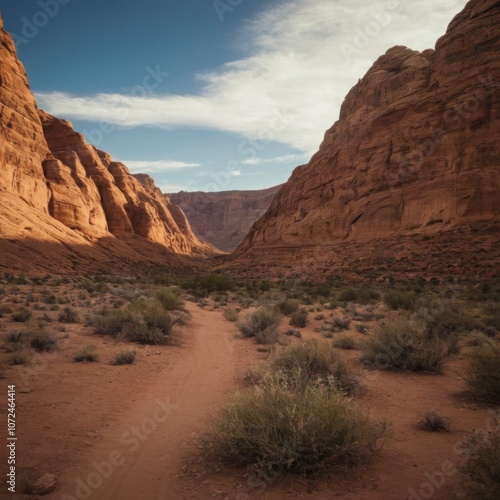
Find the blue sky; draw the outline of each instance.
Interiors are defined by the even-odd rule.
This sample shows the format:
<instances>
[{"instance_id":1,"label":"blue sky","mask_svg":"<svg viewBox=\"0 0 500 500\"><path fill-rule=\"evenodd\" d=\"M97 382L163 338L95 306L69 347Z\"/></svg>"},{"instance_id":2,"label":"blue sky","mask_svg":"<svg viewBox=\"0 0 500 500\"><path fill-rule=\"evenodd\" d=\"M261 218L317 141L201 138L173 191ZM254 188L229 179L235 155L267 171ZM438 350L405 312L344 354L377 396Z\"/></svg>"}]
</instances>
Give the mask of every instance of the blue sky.
<instances>
[{"instance_id":1,"label":"blue sky","mask_svg":"<svg viewBox=\"0 0 500 500\"><path fill-rule=\"evenodd\" d=\"M343 97L379 56L394 45L405 45L416 50L431 48L451 20L465 5L465 0L285 0L1 0L0 9L6 29L14 35L20 58L26 67L31 85L43 110L72 121L76 129L85 134L89 142L127 164L131 171L150 173L164 192L187 190L261 189L286 181L295 166L306 163L319 146L325 131L336 121Z\"/></svg>"}]
</instances>

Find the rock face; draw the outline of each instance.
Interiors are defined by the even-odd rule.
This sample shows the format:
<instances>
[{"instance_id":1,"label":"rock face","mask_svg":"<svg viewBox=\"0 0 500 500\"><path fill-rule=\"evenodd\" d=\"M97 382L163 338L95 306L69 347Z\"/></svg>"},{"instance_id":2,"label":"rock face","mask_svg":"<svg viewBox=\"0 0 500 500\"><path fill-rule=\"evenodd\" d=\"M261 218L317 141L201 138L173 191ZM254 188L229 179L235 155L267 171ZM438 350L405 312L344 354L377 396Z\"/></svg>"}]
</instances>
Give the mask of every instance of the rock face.
<instances>
[{"instance_id":1,"label":"rock face","mask_svg":"<svg viewBox=\"0 0 500 500\"><path fill-rule=\"evenodd\" d=\"M205 241L226 252L231 252L240 244L248 233L253 223L261 217L269 207L275 195L282 186L277 186L265 190L245 191L231 191L210 193L198 192L181 192L169 195L171 201L180 207L186 215L191 224L196 235Z\"/></svg>"},{"instance_id":2,"label":"rock face","mask_svg":"<svg viewBox=\"0 0 500 500\"><path fill-rule=\"evenodd\" d=\"M500 2L493 0L475 0L469 2L461 13L454 18L444 36L438 40L435 49L419 53L404 47L394 47L377 60L361 81L349 92L342 106L339 120L327 131L319 150L307 165L298 167L277 195L267 213L255 224L237 251L233 267L248 268L256 261L263 272L310 274L319 277L348 274L378 274L381 270L403 274L481 275L487 270L498 272L498 232L500 217L500 60Z\"/></svg>"},{"instance_id":3,"label":"rock face","mask_svg":"<svg viewBox=\"0 0 500 500\"><path fill-rule=\"evenodd\" d=\"M24 247L34 259L37 242L44 241L46 251L58 254L63 269L64 254L72 263L67 267L78 267L73 256L69 255L77 247L85 247L90 260L83 265L96 265L120 260L141 261L141 257L157 264L170 264L179 262L175 256L207 256L213 250L198 240L181 210L164 197L149 176L131 176L125 165L113 161L110 156L88 144L82 135L75 132L69 122L55 118L38 109L29 87L25 71L17 57L12 39L4 29L0 18L0 239L3 265L8 267L19 260L19 247ZM39 256L31 263L45 269L47 262L40 262L52 256ZM9 255L7 249L12 253L11 243L16 245L15 255ZM29 232L23 235L24 225Z\"/></svg>"}]
</instances>

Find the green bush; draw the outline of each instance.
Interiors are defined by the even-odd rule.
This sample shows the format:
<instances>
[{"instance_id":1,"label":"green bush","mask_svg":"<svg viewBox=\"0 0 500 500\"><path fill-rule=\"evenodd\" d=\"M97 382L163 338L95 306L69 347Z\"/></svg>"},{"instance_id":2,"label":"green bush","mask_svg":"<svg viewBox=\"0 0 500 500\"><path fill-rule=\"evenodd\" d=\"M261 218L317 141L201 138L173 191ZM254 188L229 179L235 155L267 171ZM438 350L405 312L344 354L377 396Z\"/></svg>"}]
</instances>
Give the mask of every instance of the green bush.
<instances>
[{"instance_id":1,"label":"green bush","mask_svg":"<svg viewBox=\"0 0 500 500\"><path fill-rule=\"evenodd\" d=\"M135 360L136 356L136 351L134 350L125 350L123 351L119 351L115 356L112 362L113 365L118 365L133 364Z\"/></svg>"},{"instance_id":2,"label":"green bush","mask_svg":"<svg viewBox=\"0 0 500 500\"><path fill-rule=\"evenodd\" d=\"M413 293L400 290L391 290L384 295L384 301L390 309L394 310L399 309L403 309L411 311L415 305L415 297Z\"/></svg>"},{"instance_id":3,"label":"green bush","mask_svg":"<svg viewBox=\"0 0 500 500\"><path fill-rule=\"evenodd\" d=\"M498 427L493 431L481 435L477 433L473 434L463 445L467 459L460 465L460 470L465 476L466 500L497 500L500 496L500 431Z\"/></svg>"},{"instance_id":4,"label":"green bush","mask_svg":"<svg viewBox=\"0 0 500 500\"><path fill-rule=\"evenodd\" d=\"M278 304L278 306L280 310L284 315L288 316L290 315L299 309L299 301L295 299L286 299Z\"/></svg>"},{"instance_id":5,"label":"green bush","mask_svg":"<svg viewBox=\"0 0 500 500\"><path fill-rule=\"evenodd\" d=\"M289 323L291 327L292 326L300 328L304 328L306 326L307 322L308 313L306 309L305 308L301 308L301 309L294 312L291 315Z\"/></svg>"},{"instance_id":6,"label":"green bush","mask_svg":"<svg viewBox=\"0 0 500 500\"><path fill-rule=\"evenodd\" d=\"M375 334L368 342L362 360L367 366L382 369L440 372L443 360L449 352L449 346L447 342L436 337L429 337L423 328L407 318L397 318L381 326Z\"/></svg>"},{"instance_id":7,"label":"green bush","mask_svg":"<svg viewBox=\"0 0 500 500\"><path fill-rule=\"evenodd\" d=\"M89 345L76 352L73 358L75 362L93 362L98 360L98 356L96 352L96 345Z\"/></svg>"},{"instance_id":8,"label":"green bush","mask_svg":"<svg viewBox=\"0 0 500 500\"><path fill-rule=\"evenodd\" d=\"M474 396L487 401L495 403L500 403L500 344L496 342L490 342L482 347L481 349L473 354L466 375L466 380Z\"/></svg>"},{"instance_id":9,"label":"green bush","mask_svg":"<svg viewBox=\"0 0 500 500\"><path fill-rule=\"evenodd\" d=\"M303 476L315 476L326 475L330 472L369 461L377 450L377 446L386 426L380 423L374 423L361 413L354 402L319 383L311 383L300 389L270 376L258 386L238 393L223 408L220 415L202 441L203 454L208 461L232 466L251 467L261 472L274 472L277 476L292 474Z\"/></svg>"},{"instance_id":10,"label":"green bush","mask_svg":"<svg viewBox=\"0 0 500 500\"><path fill-rule=\"evenodd\" d=\"M141 299L131 304L124 310L105 310L98 314L90 318L90 322L98 334L110 335L124 339L133 342L137 342L143 344L168 344L175 341L173 334L173 327L182 320L182 316L174 319L159 301L155 299Z\"/></svg>"},{"instance_id":11,"label":"green bush","mask_svg":"<svg viewBox=\"0 0 500 500\"><path fill-rule=\"evenodd\" d=\"M279 374L290 383L301 382L299 383L321 382L327 385L332 385L343 393L352 394L358 391L360 386L358 378L351 374L342 360L327 342L309 341L302 344L295 344L287 347L274 356L270 364L271 370Z\"/></svg>"},{"instance_id":12,"label":"green bush","mask_svg":"<svg viewBox=\"0 0 500 500\"><path fill-rule=\"evenodd\" d=\"M263 306L258 309L248 316L246 321L237 325L241 333L246 337L256 337L257 341L261 343L273 343L268 341L277 340L278 335L277 330L281 319L281 315L275 307Z\"/></svg>"},{"instance_id":13,"label":"green bush","mask_svg":"<svg viewBox=\"0 0 500 500\"><path fill-rule=\"evenodd\" d=\"M171 310L169 311L179 310L183 308L183 302L180 298L178 293L173 289L165 288L156 292L155 295L156 299L161 303L165 310Z\"/></svg>"},{"instance_id":14,"label":"green bush","mask_svg":"<svg viewBox=\"0 0 500 500\"><path fill-rule=\"evenodd\" d=\"M65 307L62 312L58 315L58 319L60 322L67 323L77 323L79 320L79 316L77 312L73 309L69 307Z\"/></svg>"}]
</instances>

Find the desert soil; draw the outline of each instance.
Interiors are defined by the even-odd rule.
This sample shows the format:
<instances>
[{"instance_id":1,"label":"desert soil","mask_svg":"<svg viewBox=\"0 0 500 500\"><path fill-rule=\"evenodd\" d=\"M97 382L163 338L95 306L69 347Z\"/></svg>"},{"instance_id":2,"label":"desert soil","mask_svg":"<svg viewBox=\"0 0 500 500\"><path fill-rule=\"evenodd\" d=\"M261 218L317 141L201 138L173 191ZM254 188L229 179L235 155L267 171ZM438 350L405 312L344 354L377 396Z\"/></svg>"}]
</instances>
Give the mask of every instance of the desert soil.
<instances>
[{"instance_id":1,"label":"desert soil","mask_svg":"<svg viewBox=\"0 0 500 500\"><path fill-rule=\"evenodd\" d=\"M272 475L256 478L240 470L225 470L207 473L196 457L198 438L229 394L243 385L244 373L269 356L258 351L252 339L240 339L233 324L224 319L221 312L202 309L192 302L186 302L193 319L182 329L180 346L140 347L135 365L113 366L108 363L116 351L127 346L109 338L96 336L90 328L78 324L69 326L63 349L36 359L31 367L9 367L2 385L16 383L18 411L18 486L21 491L27 482L46 472L57 474L60 483L56 491L42 498L68 500L88 498L99 500L207 499L214 498L235 500L297 498L329 499L334 498L382 500L433 498L437 500L460 498L460 477L456 470L459 459L457 446L469 432L492 427L495 421L493 409L472 402L463 395L466 360L462 355L449 358L443 375L411 374L361 370L358 351L339 351L353 369L362 372L365 390L358 402L373 418L391 421L391 433L373 464L339 472L330 480L307 481L292 478L276 484ZM419 430L417 423L422 414L435 409L453 421L450 432L430 433ZM73 362L74 352L91 342L98 347L100 362L83 364ZM319 337L312 324L302 330L303 339L285 339L296 342ZM31 495L19 493L11 497L35 498ZM2 495L7 490L2 479Z\"/></svg>"}]
</instances>

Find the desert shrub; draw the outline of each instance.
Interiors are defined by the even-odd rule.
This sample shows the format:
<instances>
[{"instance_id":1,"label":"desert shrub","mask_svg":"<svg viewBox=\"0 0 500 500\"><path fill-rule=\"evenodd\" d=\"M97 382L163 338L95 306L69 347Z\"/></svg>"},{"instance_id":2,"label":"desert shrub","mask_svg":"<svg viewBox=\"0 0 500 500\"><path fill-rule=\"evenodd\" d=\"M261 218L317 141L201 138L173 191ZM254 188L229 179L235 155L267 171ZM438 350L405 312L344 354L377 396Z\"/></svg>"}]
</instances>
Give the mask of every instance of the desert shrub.
<instances>
[{"instance_id":1,"label":"desert shrub","mask_svg":"<svg viewBox=\"0 0 500 500\"><path fill-rule=\"evenodd\" d=\"M278 304L278 306L280 310L284 315L288 316L290 315L299 309L299 301L295 299L286 299Z\"/></svg>"},{"instance_id":2,"label":"desert shrub","mask_svg":"<svg viewBox=\"0 0 500 500\"><path fill-rule=\"evenodd\" d=\"M128 310L112 310L114 311L103 310L100 314L96 314L89 318L89 322L94 328L98 334L115 336L119 334L127 323L131 321L132 313Z\"/></svg>"},{"instance_id":3,"label":"desert shrub","mask_svg":"<svg viewBox=\"0 0 500 500\"><path fill-rule=\"evenodd\" d=\"M377 302L381 297L379 292L375 290L368 288L361 288L361 289L357 291L357 302L364 305Z\"/></svg>"},{"instance_id":4,"label":"desert shrub","mask_svg":"<svg viewBox=\"0 0 500 500\"><path fill-rule=\"evenodd\" d=\"M8 306L4 305L0 305L0 317L3 317L4 314L8 314L12 313L12 309Z\"/></svg>"},{"instance_id":5,"label":"desert shrub","mask_svg":"<svg viewBox=\"0 0 500 500\"><path fill-rule=\"evenodd\" d=\"M178 293L174 289L168 288L163 288L155 293L156 299L161 303L165 310L179 310L183 308L183 302L180 298Z\"/></svg>"},{"instance_id":6,"label":"desert shrub","mask_svg":"<svg viewBox=\"0 0 500 500\"><path fill-rule=\"evenodd\" d=\"M48 352L56 350L58 347L58 338L49 332L43 329L37 329L27 333L30 335L30 344L33 349L39 352Z\"/></svg>"},{"instance_id":7,"label":"desert shrub","mask_svg":"<svg viewBox=\"0 0 500 500\"><path fill-rule=\"evenodd\" d=\"M292 328L289 328L285 331L285 335L289 336L293 336L297 338L302 338L302 335L300 331Z\"/></svg>"},{"instance_id":8,"label":"desert shrub","mask_svg":"<svg viewBox=\"0 0 500 500\"><path fill-rule=\"evenodd\" d=\"M19 365L28 366L31 362L31 352L28 349L19 351L13 353L11 357L11 363L14 365Z\"/></svg>"},{"instance_id":9,"label":"desert shrub","mask_svg":"<svg viewBox=\"0 0 500 500\"><path fill-rule=\"evenodd\" d=\"M431 432L436 432L445 431L449 430L451 423L449 419L445 417L434 411L425 413L419 423L420 429Z\"/></svg>"},{"instance_id":10,"label":"desert shrub","mask_svg":"<svg viewBox=\"0 0 500 500\"><path fill-rule=\"evenodd\" d=\"M234 309L226 309L223 311L223 315L225 319L231 322L235 322L238 321L239 316L237 311Z\"/></svg>"},{"instance_id":11,"label":"desert shrub","mask_svg":"<svg viewBox=\"0 0 500 500\"><path fill-rule=\"evenodd\" d=\"M400 317L380 326L376 333L371 337L366 346L362 361L368 366L381 369L440 372L443 360L449 351L449 346L445 341L436 337L429 338L425 330L410 319Z\"/></svg>"},{"instance_id":12,"label":"desert shrub","mask_svg":"<svg viewBox=\"0 0 500 500\"><path fill-rule=\"evenodd\" d=\"M351 319L338 317L333 320L333 325L338 328L342 330L345 330L349 328L350 324L350 320Z\"/></svg>"},{"instance_id":13,"label":"desert shrub","mask_svg":"<svg viewBox=\"0 0 500 500\"><path fill-rule=\"evenodd\" d=\"M495 303L488 303L484 305L482 309L482 313L484 316L484 320L486 327L494 328L496 331L500 331L500 304L498 301Z\"/></svg>"},{"instance_id":14,"label":"desert shrub","mask_svg":"<svg viewBox=\"0 0 500 500\"><path fill-rule=\"evenodd\" d=\"M484 434L474 433L463 445L467 459L460 465L460 470L465 476L465 482L466 498L469 500L495 500L500 498L500 430L498 427L494 430Z\"/></svg>"},{"instance_id":15,"label":"desert shrub","mask_svg":"<svg viewBox=\"0 0 500 500\"><path fill-rule=\"evenodd\" d=\"M340 293L338 300L342 301L343 302L353 302L358 300L358 293L355 289L351 288L348 288Z\"/></svg>"},{"instance_id":16,"label":"desert shrub","mask_svg":"<svg viewBox=\"0 0 500 500\"><path fill-rule=\"evenodd\" d=\"M59 322L68 323L77 323L79 320L79 316L77 312L73 309L70 307L66 307L59 313L58 318Z\"/></svg>"},{"instance_id":17,"label":"desert shrub","mask_svg":"<svg viewBox=\"0 0 500 500\"><path fill-rule=\"evenodd\" d=\"M45 352L56 350L58 346L58 340L55 336L43 329L34 327L21 331L15 331L8 334L5 338L5 349L9 352L16 352L25 351L30 348L40 352L47 351Z\"/></svg>"},{"instance_id":18,"label":"desert shrub","mask_svg":"<svg viewBox=\"0 0 500 500\"><path fill-rule=\"evenodd\" d=\"M332 386L344 393L351 394L357 392L360 386L358 378L353 375L347 368L345 364L339 356L333 350L327 342L309 341L303 344L296 344L287 347L274 356L270 364L271 370L278 373L290 383L294 383L300 380L301 383L308 383L312 381L316 382L320 381L326 385Z\"/></svg>"},{"instance_id":19,"label":"desert shrub","mask_svg":"<svg viewBox=\"0 0 500 500\"><path fill-rule=\"evenodd\" d=\"M397 309L413 310L415 303L415 297L413 293L405 291L395 289L387 292L384 296L384 301L390 309L396 310Z\"/></svg>"},{"instance_id":20,"label":"desert shrub","mask_svg":"<svg viewBox=\"0 0 500 500\"><path fill-rule=\"evenodd\" d=\"M73 358L75 362L93 362L98 360L98 356L96 352L96 345L89 345L76 352Z\"/></svg>"},{"instance_id":21,"label":"desert shrub","mask_svg":"<svg viewBox=\"0 0 500 500\"><path fill-rule=\"evenodd\" d=\"M482 347L481 349L473 354L466 375L466 381L474 396L484 400L500 404L500 344L496 342L490 342Z\"/></svg>"},{"instance_id":22,"label":"desert shrub","mask_svg":"<svg viewBox=\"0 0 500 500\"><path fill-rule=\"evenodd\" d=\"M248 316L246 321L238 324L241 333L246 337L257 337L257 341L264 341L269 338L272 338L276 335L272 333L277 330L282 316L276 308L267 306L263 306L258 309Z\"/></svg>"},{"instance_id":23,"label":"desert shrub","mask_svg":"<svg viewBox=\"0 0 500 500\"><path fill-rule=\"evenodd\" d=\"M208 297L213 292L219 292L230 291L234 289L235 285L234 281L228 276L212 274L202 274L194 277L184 282L182 286L184 289L189 291L199 298Z\"/></svg>"},{"instance_id":24,"label":"desert shrub","mask_svg":"<svg viewBox=\"0 0 500 500\"><path fill-rule=\"evenodd\" d=\"M300 308L302 309L297 310L291 314L290 320L289 322L290 326L299 327L299 328L303 328L306 326L308 313L306 309L304 308Z\"/></svg>"},{"instance_id":25,"label":"desert shrub","mask_svg":"<svg viewBox=\"0 0 500 500\"><path fill-rule=\"evenodd\" d=\"M354 338L350 336L345 335L336 338L333 343L333 346L340 349L351 350L357 349L357 344Z\"/></svg>"},{"instance_id":26,"label":"desert shrub","mask_svg":"<svg viewBox=\"0 0 500 500\"><path fill-rule=\"evenodd\" d=\"M174 325L182 320L182 316L174 319L158 300L154 299L141 299L131 304L124 310L104 310L99 314L95 315L90 318L90 322L98 334L110 335L124 339L133 342L137 342L143 344L168 344L175 341L172 330Z\"/></svg>"},{"instance_id":27,"label":"desert shrub","mask_svg":"<svg viewBox=\"0 0 500 500\"><path fill-rule=\"evenodd\" d=\"M356 325L356 331L362 334L365 334L367 331L367 326L363 324L360 324Z\"/></svg>"},{"instance_id":28,"label":"desert shrub","mask_svg":"<svg viewBox=\"0 0 500 500\"><path fill-rule=\"evenodd\" d=\"M251 467L261 472L268 471L280 475L294 474L302 476L314 476L325 475L335 470L363 463L371 459L385 430L384 424L373 422L360 412L354 402L319 383L309 384L298 390L296 386L286 384L275 377L269 376L260 385L235 394L225 406L202 441L203 453L208 460L233 466Z\"/></svg>"},{"instance_id":29,"label":"desert shrub","mask_svg":"<svg viewBox=\"0 0 500 500\"><path fill-rule=\"evenodd\" d=\"M136 351L132 350L125 350L117 352L112 362L113 365L118 365L133 364L135 360L136 356Z\"/></svg>"},{"instance_id":30,"label":"desert shrub","mask_svg":"<svg viewBox=\"0 0 500 500\"><path fill-rule=\"evenodd\" d=\"M12 314L12 320L16 322L24 322L28 321L31 317L32 313L29 309L25 308L22 308Z\"/></svg>"},{"instance_id":31,"label":"desert shrub","mask_svg":"<svg viewBox=\"0 0 500 500\"><path fill-rule=\"evenodd\" d=\"M473 330L481 327L480 321L463 305L452 301L438 301L431 302L427 307L422 308L418 311L418 315L425 322L428 333L445 339L453 335L459 335L464 332Z\"/></svg>"}]
</instances>

